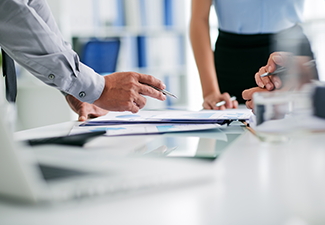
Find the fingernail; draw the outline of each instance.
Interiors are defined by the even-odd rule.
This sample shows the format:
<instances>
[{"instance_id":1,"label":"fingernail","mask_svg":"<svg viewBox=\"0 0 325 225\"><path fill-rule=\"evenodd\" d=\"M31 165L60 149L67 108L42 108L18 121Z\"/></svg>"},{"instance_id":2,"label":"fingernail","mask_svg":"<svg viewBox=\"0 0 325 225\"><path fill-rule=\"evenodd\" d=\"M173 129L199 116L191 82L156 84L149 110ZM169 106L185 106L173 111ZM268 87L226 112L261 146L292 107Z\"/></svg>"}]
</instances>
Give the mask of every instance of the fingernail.
<instances>
[{"instance_id":1,"label":"fingernail","mask_svg":"<svg viewBox=\"0 0 325 225\"><path fill-rule=\"evenodd\" d=\"M276 81L275 80L274 84L276 88L279 88L280 87L280 83Z\"/></svg>"},{"instance_id":2,"label":"fingernail","mask_svg":"<svg viewBox=\"0 0 325 225\"><path fill-rule=\"evenodd\" d=\"M162 85L164 90L166 87L166 85L163 83Z\"/></svg>"},{"instance_id":3,"label":"fingernail","mask_svg":"<svg viewBox=\"0 0 325 225\"><path fill-rule=\"evenodd\" d=\"M281 56L277 55L276 55L272 57L273 61L277 64L282 64L283 62L283 60Z\"/></svg>"},{"instance_id":4,"label":"fingernail","mask_svg":"<svg viewBox=\"0 0 325 225\"><path fill-rule=\"evenodd\" d=\"M264 88L264 84L261 82L259 82L258 85L260 88Z\"/></svg>"},{"instance_id":5,"label":"fingernail","mask_svg":"<svg viewBox=\"0 0 325 225\"><path fill-rule=\"evenodd\" d=\"M267 73L268 71L269 73L272 69L271 65L270 67L269 65Z\"/></svg>"},{"instance_id":6,"label":"fingernail","mask_svg":"<svg viewBox=\"0 0 325 225\"><path fill-rule=\"evenodd\" d=\"M266 88L269 90L273 89L272 88L272 85L270 84L266 84Z\"/></svg>"},{"instance_id":7,"label":"fingernail","mask_svg":"<svg viewBox=\"0 0 325 225\"><path fill-rule=\"evenodd\" d=\"M81 116L80 118L79 116L79 121L85 121L86 120L85 116Z\"/></svg>"}]
</instances>

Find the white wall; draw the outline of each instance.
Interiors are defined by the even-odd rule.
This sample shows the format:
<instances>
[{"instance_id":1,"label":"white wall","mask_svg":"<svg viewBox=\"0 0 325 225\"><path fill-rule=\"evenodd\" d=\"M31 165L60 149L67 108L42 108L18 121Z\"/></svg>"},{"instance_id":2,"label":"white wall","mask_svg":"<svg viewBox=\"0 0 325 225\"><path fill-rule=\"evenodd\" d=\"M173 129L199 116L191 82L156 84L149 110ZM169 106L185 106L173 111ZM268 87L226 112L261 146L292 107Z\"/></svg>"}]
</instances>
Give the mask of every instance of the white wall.
<instances>
[{"instance_id":1,"label":"white wall","mask_svg":"<svg viewBox=\"0 0 325 225\"><path fill-rule=\"evenodd\" d=\"M306 34L311 42L313 51L315 55L320 80L325 81L325 0L306 0L305 5L305 9L304 16L305 20L304 29Z\"/></svg>"}]
</instances>

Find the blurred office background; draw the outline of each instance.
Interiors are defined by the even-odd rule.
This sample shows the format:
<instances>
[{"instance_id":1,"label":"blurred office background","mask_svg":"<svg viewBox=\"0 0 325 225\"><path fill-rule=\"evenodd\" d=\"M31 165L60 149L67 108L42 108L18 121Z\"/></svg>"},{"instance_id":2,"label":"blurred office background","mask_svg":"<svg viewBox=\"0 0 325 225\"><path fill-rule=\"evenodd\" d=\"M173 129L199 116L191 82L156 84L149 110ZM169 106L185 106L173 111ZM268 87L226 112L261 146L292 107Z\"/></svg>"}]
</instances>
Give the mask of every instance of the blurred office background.
<instances>
[{"instance_id":1,"label":"blurred office background","mask_svg":"<svg viewBox=\"0 0 325 225\"><path fill-rule=\"evenodd\" d=\"M190 0L47 0L51 8L55 18L64 37L80 55L81 61L89 65L102 75L116 71L135 71L155 76L165 82L168 90L180 97L176 100L168 98L165 102L147 98L146 109L179 108L197 110L201 109L202 99L200 81L191 48L189 38ZM68 106L63 96L59 91L43 84L23 69L18 67L19 71L17 109L19 120L17 130L25 129L67 121L76 120L77 116ZM325 81L325 0L306 0L304 27L307 35L310 39L317 59L320 77ZM218 34L218 23L213 8L210 16L212 49ZM104 60L111 61L106 64L100 62Z\"/></svg>"}]
</instances>

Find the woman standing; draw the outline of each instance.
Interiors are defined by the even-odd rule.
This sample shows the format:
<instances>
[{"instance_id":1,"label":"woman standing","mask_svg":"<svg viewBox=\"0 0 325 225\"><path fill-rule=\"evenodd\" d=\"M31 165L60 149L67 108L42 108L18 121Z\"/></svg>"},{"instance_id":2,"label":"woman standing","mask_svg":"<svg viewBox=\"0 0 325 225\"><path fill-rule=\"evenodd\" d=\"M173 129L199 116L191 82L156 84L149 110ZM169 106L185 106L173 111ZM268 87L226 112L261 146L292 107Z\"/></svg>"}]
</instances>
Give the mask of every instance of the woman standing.
<instances>
[{"instance_id":1,"label":"woman standing","mask_svg":"<svg viewBox=\"0 0 325 225\"><path fill-rule=\"evenodd\" d=\"M254 76L257 70L266 63L270 54L275 51L284 51L299 55L307 55L312 57L312 53L309 42L299 25L302 21L304 0L192 0L192 11L190 27L190 36L193 50L200 77L204 100L203 107L206 109L214 109L237 108L238 103L244 103L241 94L243 90L256 86ZM214 4L218 19L219 29L219 35L215 45L214 53L211 48L209 19L210 7ZM216 107L216 103L223 100L227 101L225 105L220 107ZM237 97L238 102L230 100L230 95Z\"/></svg>"}]
</instances>

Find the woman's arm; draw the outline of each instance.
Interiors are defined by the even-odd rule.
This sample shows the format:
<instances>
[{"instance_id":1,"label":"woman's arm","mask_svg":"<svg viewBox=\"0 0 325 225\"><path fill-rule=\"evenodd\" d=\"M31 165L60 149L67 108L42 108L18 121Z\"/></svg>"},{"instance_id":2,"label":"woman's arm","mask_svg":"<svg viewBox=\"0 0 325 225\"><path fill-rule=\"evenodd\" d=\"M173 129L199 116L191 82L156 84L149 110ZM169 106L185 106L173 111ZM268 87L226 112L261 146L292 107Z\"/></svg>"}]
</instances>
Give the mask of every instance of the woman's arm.
<instances>
[{"instance_id":1,"label":"woman's arm","mask_svg":"<svg viewBox=\"0 0 325 225\"><path fill-rule=\"evenodd\" d=\"M212 0L192 0L191 18L190 25L190 37L195 59L198 69L200 77L203 94L204 101L203 106L206 109L225 109L225 107L230 108L237 107L238 102L231 102L230 97L228 93L221 94L219 88L214 63L214 57L213 52L211 48L210 33L209 24L209 16ZM227 102L225 106L217 107L214 105L218 102L224 100Z\"/></svg>"}]
</instances>

